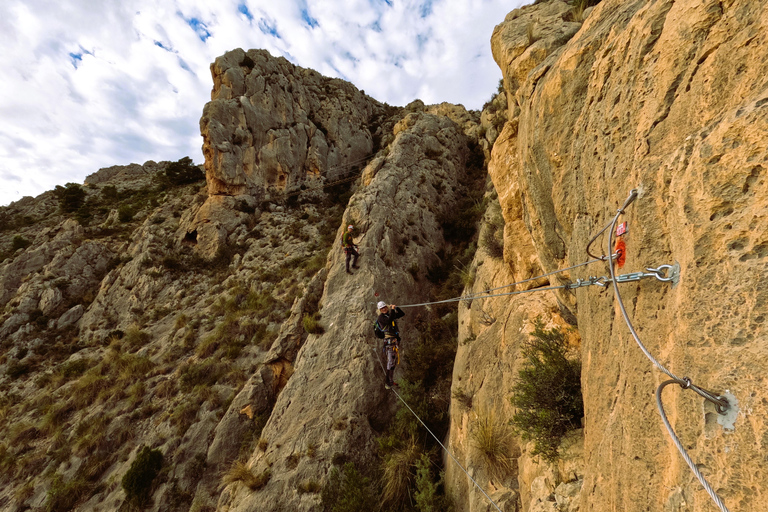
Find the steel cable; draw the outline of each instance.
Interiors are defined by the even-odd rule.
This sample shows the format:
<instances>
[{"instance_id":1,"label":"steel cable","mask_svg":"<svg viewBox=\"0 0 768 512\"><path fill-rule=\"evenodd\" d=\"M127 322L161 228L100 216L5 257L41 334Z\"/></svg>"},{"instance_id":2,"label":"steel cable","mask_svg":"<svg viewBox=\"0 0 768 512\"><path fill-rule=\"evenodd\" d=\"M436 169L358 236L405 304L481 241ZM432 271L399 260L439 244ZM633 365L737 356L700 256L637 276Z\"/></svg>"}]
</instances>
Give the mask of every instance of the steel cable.
<instances>
[{"instance_id":1,"label":"steel cable","mask_svg":"<svg viewBox=\"0 0 768 512\"><path fill-rule=\"evenodd\" d=\"M443 444L438 438L427 426L421 419L410 407L394 388L393 386L391 390L397 397L429 433L441 447L451 458L473 483L496 509L498 512L502 512L500 508L474 479L456 458ZM386 377L386 371L377 351L372 347L371 347L382 370Z\"/></svg>"},{"instance_id":2,"label":"steel cable","mask_svg":"<svg viewBox=\"0 0 768 512\"><path fill-rule=\"evenodd\" d=\"M664 411L662 400L662 391L667 385L674 384L681 384L676 380L667 380L659 385L656 391L656 402L663 422L668 432L674 443L691 470L700 482L712 499L722 512L729 512L727 507L705 479L684 448L681 442L674 431Z\"/></svg>"},{"instance_id":3,"label":"steel cable","mask_svg":"<svg viewBox=\"0 0 768 512\"><path fill-rule=\"evenodd\" d=\"M711 392L693 385L687 377L681 379L666 368L653 357L640 339L629 317L620 294L617 284L613 262L609 266L613 288L620 310L630 332L637 344L649 360L660 370L673 379L664 382L657 388L656 395L657 406L663 421L673 441L694 474L722 512L729 512L723 503L697 468L674 432L665 414L661 399L661 392L663 388L672 383L678 384L685 389L691 389L704 398L714 403L720 413L728 408L728 402L721 397L716 397ZM616 223L625 210L634 200L637 196L637 191L633 189L623 206L619 208L610 225L610 230L608 236L608 243L609 251L613 246L613 234Z\"/></svg>"},{"instance_id":4,"label":"steel cable","mask_svg":"<svg viewBox=\"0 0 768 512\"><path fill-rule=\"evenodd\" d=\"M604 260L596 258L591 260L568 267L530 278L494 288L472 294L466 297L467 299L480 298L485 294L501 289L522 284L544 278L559 273L571 270L596 262Z\"/></svg>"}]
</instances>

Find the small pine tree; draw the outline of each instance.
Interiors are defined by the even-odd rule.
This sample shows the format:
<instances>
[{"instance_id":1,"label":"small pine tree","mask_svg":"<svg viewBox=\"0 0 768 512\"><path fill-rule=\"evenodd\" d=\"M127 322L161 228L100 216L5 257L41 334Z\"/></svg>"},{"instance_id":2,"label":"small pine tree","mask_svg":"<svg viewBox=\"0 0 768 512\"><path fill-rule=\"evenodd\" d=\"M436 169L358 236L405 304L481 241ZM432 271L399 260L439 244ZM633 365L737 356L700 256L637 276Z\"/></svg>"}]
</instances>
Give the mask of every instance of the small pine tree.
<instances>
[{"instance_id":1,"label":"small pine tree","mask_svg":"<svg viewBox=\"0 0 768 512\"><path fill-rule=\"evenodd\" d=\"M60 209L64 213L72 213L77 211L84 204L86 193L81 186L75 183L67 183L64 187L57 185L54 190L54 194L59 200Z\"/></svg>"},{"instance_id":2,"label":"small pine tree","mask_svg":"<svg viewBox=\"0 0 768 512\"><path fill-rule=\"evenodd\" d=\"M172 185L184 185L203 180L205 177L204 173L195 165L190 157L184 157L176 162L173 162L168 165L165 171L165 179Z\"/></svg>"},{"instance_id":3,"label":"small pine tree","mask_svg":"<svg viewBox=\"0 0 768 512\"><path fill-rule=\"evenodd\" d=\"M541 319L537 318L534 322L534 330L528 343L523 347L522 351L527 360L527 366L519 372L519 377L513 388L512 405L518 409L510 422L523 439L535 441L534 455L542 455L547 461L554 461L558 455L558 449L561 441L568 431L579 427L584 412L580 381L581 365L579 360L568 356L567 340L565 334L557 328L546 330Z\"/></svg>"}]
</instances>

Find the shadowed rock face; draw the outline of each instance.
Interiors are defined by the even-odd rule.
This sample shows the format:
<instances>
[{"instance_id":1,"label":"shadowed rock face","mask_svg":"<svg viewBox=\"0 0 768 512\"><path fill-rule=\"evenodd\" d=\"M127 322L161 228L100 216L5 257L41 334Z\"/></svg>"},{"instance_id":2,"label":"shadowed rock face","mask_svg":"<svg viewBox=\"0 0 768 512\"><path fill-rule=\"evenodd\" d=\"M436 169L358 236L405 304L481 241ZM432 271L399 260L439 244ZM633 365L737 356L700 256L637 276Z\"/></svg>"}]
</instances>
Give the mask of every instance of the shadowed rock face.
<instances>
[{"instance_id":1,"label":"shadowed rock face","mask_svg":"<svg viewBox=\"0 0 768 512\"><path fill-rule=\"evenodd\" d=\"M731 391L741 402L734 433L727 433L718 425L711 405L691 392L668 388L665 394L667 412L684 444L731 510L768 510L762 491L768 486L768 469L762 455L768 399L763 377L768 361L765 324L768 245L765 226L768 200L768 35L768 9L763 3L746 1L602 1L575 31L566 3L555 1L515 10L495 30L490 45L504 75L510 118L496 141L489 170L497 190L505 223L505 267L496 274L478 274L501 284L586 261L586 242L609 221L633 187L640 195L623 216L629 227L624 273L679 261L682 277L677 287L651 280L622 285L622 296L634 323L649 350L670 370L716 392ZM549 305L519 297L491 307L497 323L487 328L475 306L462 317L477 340L467 348L460 346L453 381L486 396L509 396L510 382L484 380L479 376L502 348L510 353L501 362L513 370L517 354L507 346L525 340L531 318L548 311L551 325L564 324L563 317L577 321L581 338L582 378L585 404L584 459L580 511L633 510L714 511L714 506L665 433L653 400L654 388L667 377L653 368L632 339L611 293L594 287L558 294ZM523 510L540 510L560 480L574 479L562 465L543 482L521 460L520 483ZM474 413L459 410L455 403L451 441L460 452ZM485 505L468 492L461 473L450 481L467 510L485 510ZM572 279L606 274L605 264L566 273ZM515 482L485 480L491 489L513 487ZM479 460L467 449L467 464L477 467Z\"/></svg>"}]
</instances>

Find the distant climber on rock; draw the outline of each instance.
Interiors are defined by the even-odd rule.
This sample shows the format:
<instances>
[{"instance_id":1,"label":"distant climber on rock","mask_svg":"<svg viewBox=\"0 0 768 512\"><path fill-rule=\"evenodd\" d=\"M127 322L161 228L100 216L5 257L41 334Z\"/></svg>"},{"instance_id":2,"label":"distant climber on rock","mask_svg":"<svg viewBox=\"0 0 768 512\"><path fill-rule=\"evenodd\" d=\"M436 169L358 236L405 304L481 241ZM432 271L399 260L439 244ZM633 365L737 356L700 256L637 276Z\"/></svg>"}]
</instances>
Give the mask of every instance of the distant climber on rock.
<instances>
[{"instance_id":1,"label":"distant climber on rock","mask_svg":"<svg viewBox=\"0 0 768 512\"><path fill-rule=\"evenodd\" d=\"M346 255L346 273L351 274L350 267L350 259L354 258L352 268L357 269L357 260L359 256L356 245L354 244L353 233L354 225L349 225L346 232L342 236L341 245Z\"/></svg>"},{"instance_id":2,"label":"distant climber on rock","mask_svg":"<svg viewBox=\"0 0 768 512\"><path fill-rule=\"evenodd\" d=\"M394 304L388 306L385 302L381 301L377 305L380 313L374 326L374 330L377 336L384 339L383 351L386 358L386 375L385 386L388 390L391 386L397 385L394 381L394 371L397 364L399 364L399 349L401 340L396 320L404 316L404 312Z\"/></svg>"}]
</instances>

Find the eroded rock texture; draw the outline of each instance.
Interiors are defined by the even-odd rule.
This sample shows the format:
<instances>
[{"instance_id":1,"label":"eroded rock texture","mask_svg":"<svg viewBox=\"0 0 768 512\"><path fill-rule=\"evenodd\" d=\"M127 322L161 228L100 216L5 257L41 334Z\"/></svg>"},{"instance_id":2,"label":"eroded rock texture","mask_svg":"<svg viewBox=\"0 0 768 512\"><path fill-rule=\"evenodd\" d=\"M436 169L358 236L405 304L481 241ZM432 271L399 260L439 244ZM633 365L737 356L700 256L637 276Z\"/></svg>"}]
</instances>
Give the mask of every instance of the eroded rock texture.
<instances>
[{"instance_id":1,"label":"eroded rock texture","mask_svg":"<svg viewBox=\"0 0 768 512\"><path fill-rule=\"evenodd\" d=\"M205 106L200 124L204 142L205 165L210 195L247 195L263 196L268 190L293 191L313 177L334 177L344 171L341 166L364 159L371 151L374 145L370 124L373 116L382 110L382 106L348 83L341 80L324 77L315 71L294 66L283 58L273 58L264 50L244 50L236 49L218 58L211 66L214 84L210 102Z\"/></svg>"},{"instance_id":2,"label":"eroded rock texture","mask_svg":"<svg viewBox=\"0 0 768 512\"><path fill-rule=\"evenodd\" d=\"M630 316L649 350L672 371L716 392L731 391L740 401L734 432L723 431L711 406L692 392L668 387L664 397L668 415L692 457L731 510L768 510L764 496L768 472L762 453L765 440L766 391L763 374L768 362L765 327L768 242L765 226L768 198L768 91L766 87L768 10L762 3L746 1L604 1L592 9L581 26L574 23L570 5L555 1L515 10L495 29L491 42L494 56L503 72L510 118L496 141L489 170L497 190L505 222L504 266L497 274L484 270L488 284L502 284L587 261L586 242L609 221L633 187L640 195L621 220L628 220L626 272L679 262L682 276L677 287L651 280L621 285L622 295ZM508 347L524 341L532 317L548 313L550 325L577 323L581 341L585 409L583 474L560 474L559 479L581 483L580 511L641 510L703 511L716 509L667 436L654 403L653 391L667 376L652 367L629 334L612 293L593 287L558 293L555 300L514 298L502 305L488 305L495 322L487 327L476 305L462 317L477 340L459 349L453 383L480 395L508 397L510 386L506 371L514 371L517 353ZM461 452L473 411L460 412L455 403L451 443ZM467 494L463 477L454 471L455 492L467 510L486 510L486 504ZM530 499L532 480L519 472L523 510L550 510ZM488 365L477 360L484 353L489 364L501 350L504 375L486 378ZM572 279L607 274L603 263L564 274ZM513 474L507 480L482 477L491 489L516 488ZM557 478L546 487L554 499ZM480 460L470 454L466 460L474 467ZM563 278L551 277L549 283L560 284Z\"/></svg>"}]
</instances>

